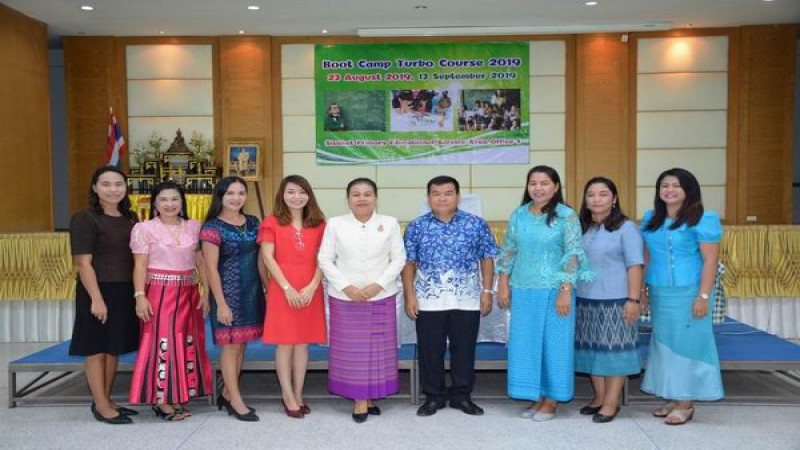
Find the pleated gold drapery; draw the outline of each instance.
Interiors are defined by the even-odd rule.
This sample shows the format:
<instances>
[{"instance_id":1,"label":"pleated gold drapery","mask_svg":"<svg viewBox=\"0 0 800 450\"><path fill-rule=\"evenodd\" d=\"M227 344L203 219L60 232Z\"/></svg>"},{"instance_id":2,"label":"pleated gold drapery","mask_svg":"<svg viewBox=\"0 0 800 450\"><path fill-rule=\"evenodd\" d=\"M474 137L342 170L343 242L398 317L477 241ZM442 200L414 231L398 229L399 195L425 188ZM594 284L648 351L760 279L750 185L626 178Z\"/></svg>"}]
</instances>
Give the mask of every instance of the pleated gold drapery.
<instances>
[{"instance_id":1,"label":"pleated gold drapery","mask_svg":"<svg viewBox=\"0 0 800 450\"><path fill-rule=\"evenodd\" d=\"M800 297L800 226L732 226L725 228L725 235L721 251L721 259L726 265L726 273L723 279L726 295L730 297Z\"/></svg>"},{"instance_id":2,"label":"pleated gold drapery","mask_svg":"<svg viewBox=\"0 0 800 450\"><path fill-rule=\"evenodd\" d=\"M800 297L800 226L725 226L725 235L721 248L721 258L728 268L723 281L727 296L736 298L773 297ZM33 234L0 234L0 300L62 300L74 298L75 280L71 259L68 233L37 233ZM189 217L202 221L210 202L210 196L206 195L187 196ZM500 243L505 230L501 224L492 224L492 232ZM131 196L134 201L144 196Z\"/></svg>"},{"instance_id":3,"label":"pleated gold drapery","mask_svg":"<svg viewBox=\"0 0 800 450\"><path fill-rule=\"evenodd\" d=\"M0 234L0 300L56 300L73 299L76 284L70 252L68 233L38 233L34 234Z\"/></svg>"}]
</instances>

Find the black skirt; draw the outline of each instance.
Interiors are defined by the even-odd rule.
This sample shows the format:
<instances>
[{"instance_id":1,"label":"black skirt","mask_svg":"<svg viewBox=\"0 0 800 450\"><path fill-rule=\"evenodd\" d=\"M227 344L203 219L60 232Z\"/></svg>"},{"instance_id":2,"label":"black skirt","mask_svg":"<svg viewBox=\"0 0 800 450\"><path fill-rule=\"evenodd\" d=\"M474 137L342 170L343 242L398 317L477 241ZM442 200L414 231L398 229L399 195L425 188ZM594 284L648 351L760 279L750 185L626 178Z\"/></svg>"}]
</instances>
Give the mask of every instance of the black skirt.
<instances>
[{"instance_id":1,"label":"black skirt","mask_svg":"<svg viewBox=\"0 0 800 450\"><path fill-rule=\"evenodd\" d=\"M133 297L134 288L132 282L114 282L98 283L108 311L107 320L104 325L91 314L91 298L82 283L78 282L76 289L75 319L69 355L86 356L102 353L113 355L119 355L138 350L140 323L135 312L135 301Z\"/></svg>"}]
</instances>

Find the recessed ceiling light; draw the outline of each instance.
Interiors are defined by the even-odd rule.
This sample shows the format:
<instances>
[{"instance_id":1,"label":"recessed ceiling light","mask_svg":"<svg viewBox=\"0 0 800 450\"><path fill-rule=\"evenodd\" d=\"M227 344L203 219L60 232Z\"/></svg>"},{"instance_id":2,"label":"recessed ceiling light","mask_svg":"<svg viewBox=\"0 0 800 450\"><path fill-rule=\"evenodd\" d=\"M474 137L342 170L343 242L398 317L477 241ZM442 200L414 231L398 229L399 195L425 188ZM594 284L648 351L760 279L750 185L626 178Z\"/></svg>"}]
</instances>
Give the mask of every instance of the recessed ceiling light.
<instances>
[{"instance_id":1,"label":"recessed ceiling light","mask_svg":"<svg viewBox=\"0 0 800 450\"><path fill-rule=\"evenodd\" d=\"M79 8L85 11L93 11L95 8L93 6L87 5L83 5Z\"/></svg>"},{"instance_id":2,"label":"recessed ceiling light","mask_svg":"<svg viewBox=\"0 0 800 450\"><path fill-rule=\"evenodd\" d=\"M165 34L165 30L160 30L159 33L160 34L162 35Z\"/></svg>"},{"instance_id":3,"label":"recessed ceiling light","mask_svg":"<svg viewBox=\"0 0 800 450\"><path fill-rule=\"evenodd\" d=\"M254 5L247 6L247 9L250 10L259 10L262 8L259 6L255 5Z\"/></svg>"},{"instance_id":4,"label":"recessed ceiling light","mask_svg":"<svg viewBox=\"0 0 800 450\"><path fill-rule=\"evenodd\" d=\"M245 30L239 30L238 33L241 34L245 34Z\"/></svg>"},{"instance_id":5,"label":"recessed ceiling light","mask_svg":"<svg viewBox=\"0 0 800 450\"><path fill-rule=\"evenodd\" d=\"M419 10L423 10L429 8L425 5L417 5L413 7L415 8L413 9Z\"/></svg>"},{"instance_id":6,"label":"recessed ceiling light","mask_svg":"<svg viewBox=\"0 0 800 450\"><path fill-rule=\"evenodd\" d=\"M328 32L328 30L327 29L323 29L322 31L321 29L322 34L327 34Z\"/></svg>"},{"instance_id":7,"label":"recessed ceiling light","mask_svg":"<svg viewBox=\"0 0 800 450\"><path fill-rule=\"evenodd\" d=\"M765 2L771 2L775 0L773 0L762 0Z\"/></svg>"},{"instance_id":8,"label":"recessed ceiling light","mask_svg":"<svg viewBox=\"0 0 800 450\"><path fill-rule=\"evenodd\" d=\"M586 1L584 4L587 6L594 6L598 5L598 2L596 1Z\"/></svg>"}]
</instances>

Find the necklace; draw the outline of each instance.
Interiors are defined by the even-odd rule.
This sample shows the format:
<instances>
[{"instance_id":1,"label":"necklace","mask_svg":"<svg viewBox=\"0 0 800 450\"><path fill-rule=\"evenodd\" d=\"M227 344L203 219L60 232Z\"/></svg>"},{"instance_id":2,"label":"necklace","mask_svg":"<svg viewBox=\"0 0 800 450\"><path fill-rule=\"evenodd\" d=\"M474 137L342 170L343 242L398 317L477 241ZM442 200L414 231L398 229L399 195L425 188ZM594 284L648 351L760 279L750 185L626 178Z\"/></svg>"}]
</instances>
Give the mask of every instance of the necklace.
<instances>
[{"instance_id":1,"label":"necklace","mask_svg":"<svg viewBox=\"0 0 800 450\"><path fill-rule=\"evenodd\" d=\"M164 228L169 233L173 240L176 246L180 246L180 240L182 229L183 222L182 219L178 219L179 221L177 227L177 232L173 232L172 229L159 219L159 221Z\"/></svg>"}]
</instances>

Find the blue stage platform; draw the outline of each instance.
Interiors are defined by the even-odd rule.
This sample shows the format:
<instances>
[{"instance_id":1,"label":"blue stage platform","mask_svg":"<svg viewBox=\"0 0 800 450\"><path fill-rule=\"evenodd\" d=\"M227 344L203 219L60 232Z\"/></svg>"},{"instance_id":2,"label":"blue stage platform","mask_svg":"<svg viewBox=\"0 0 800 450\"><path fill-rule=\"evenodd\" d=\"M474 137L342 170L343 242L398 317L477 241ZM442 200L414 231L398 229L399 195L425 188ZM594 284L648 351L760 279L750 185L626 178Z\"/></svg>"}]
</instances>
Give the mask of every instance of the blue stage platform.
<instances>
[{"instance_id":1,"label":"blue stage platform","mask_svg":"<svg viewBox=\"0 0 800 450\"><path fill-rule=\"evenodd\" d=\"M84 358L79 356L70 356L68 352L70 341L65 341L23 357L8 364L9 388L8 406L14 407L21 403L51 404L77 400L70 396L36 396L32 394L61 380L70 374L84 371ZM275 345L259 343L250 343L246 350L243 371L275 371ZM417 378L416 371L416 345L407 344L398 348L399 369L410 371L410 393L396 397L415 399ZM328 347L314 344L309 346L309 370L327 370L328 358ZM209 397L209 402L216 398L217 389L220 385L219 366L220 349L211 343L209 338L206 347L212 364L214 375L214 395ZM119 357L119 372L132 372L137 353L133 352ZM39 374L34 380L21 387L17 386L17 375L26 372ZM266 396L248 396L248 398L279 398L277 394Z\"/></svg>"},{"instance_id":2,"label":"blue stage platform","mask_svg":"<svg viewBox=\"0 0 800 450\"><path fill-rule=\"evenodd\" d=\"M714 326L715 336L723 371L729 370L750 371L791 371L800 370L800 346L786 340L728 318L725 323ZM9 363L9 408L21 403L52 403L62 401L74 400L74 397L40 396L30 395L56 382L70 373L83 371L83 357L68 356L68 340ZM507 349L504 343L478 343L476 351L476 370L505 370L507 366ZM244 370L267 371L275 370L275 346L253 342L247 348ZM397 349L400 369L409 371L411 388L409 397L414 404L420 396L416 360L416 345L406 344ZM309 370L327 370L328 348L313 344L310 348ZM215 391L218 385L217 378L219 349L208 341L207 347L215 372ZM17 373L35 372L40 374L35 380L21 388L17 388ZM136 357L136 352L120 357L120 371L131 371ZM647 351L650 337L649 333L641 333L643 361L647 356ZM728 396L727 400L763 402L769 400L762 397L750 397L732 398ZM781 403L792 401L800 404L800 396L783 398ZM272 395L255 398L276 398ZM634 399L639 397L625 396Z\"/></svg>"}]
</instances>

